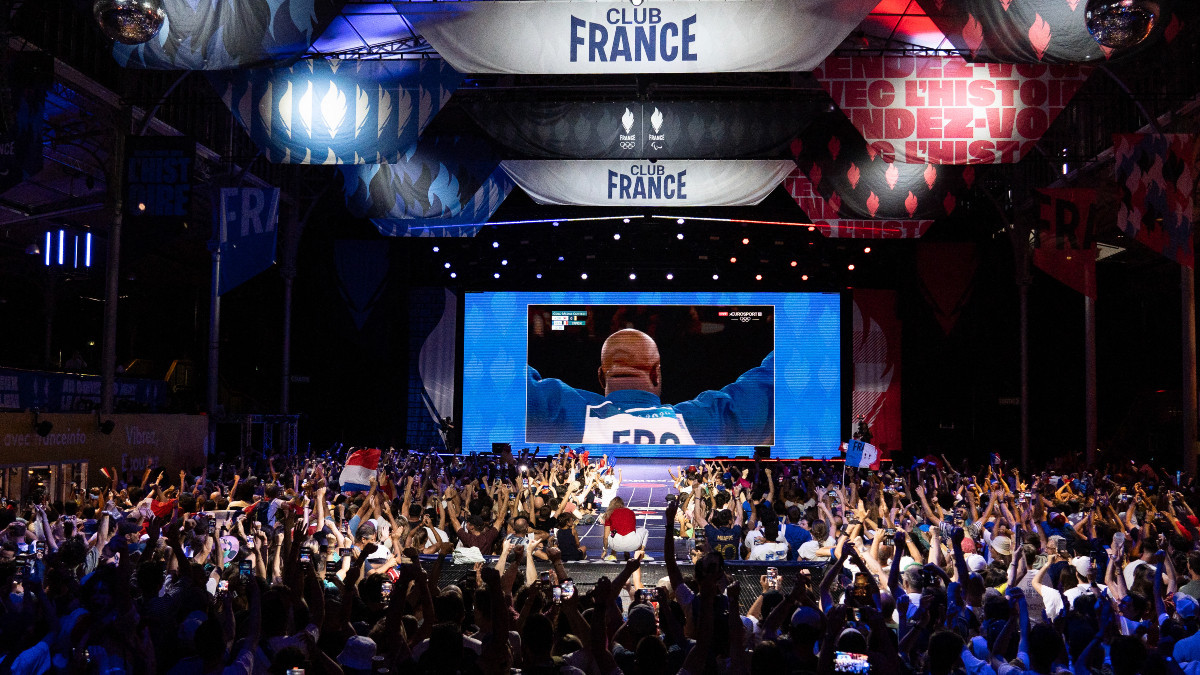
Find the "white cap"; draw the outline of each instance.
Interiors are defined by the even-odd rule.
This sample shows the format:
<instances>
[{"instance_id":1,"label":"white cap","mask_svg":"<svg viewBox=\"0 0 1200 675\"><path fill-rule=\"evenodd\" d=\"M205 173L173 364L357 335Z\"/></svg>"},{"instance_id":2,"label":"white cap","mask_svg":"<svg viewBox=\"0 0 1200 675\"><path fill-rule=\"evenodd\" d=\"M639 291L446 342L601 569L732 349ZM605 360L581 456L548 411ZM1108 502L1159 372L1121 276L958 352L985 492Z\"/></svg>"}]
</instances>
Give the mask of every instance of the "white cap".
<instances>
[{"instance_id":1,"label":"white cap","mask_svg":"<svg viewBox=\"0 0 1200 675\"><path fill-rule=\"evenodd\" d=\"M965 562L970 571L978 573L983 571L987 566L987 561L983 556L976 553L965 555Z\"/></svg>"}]
</instances>

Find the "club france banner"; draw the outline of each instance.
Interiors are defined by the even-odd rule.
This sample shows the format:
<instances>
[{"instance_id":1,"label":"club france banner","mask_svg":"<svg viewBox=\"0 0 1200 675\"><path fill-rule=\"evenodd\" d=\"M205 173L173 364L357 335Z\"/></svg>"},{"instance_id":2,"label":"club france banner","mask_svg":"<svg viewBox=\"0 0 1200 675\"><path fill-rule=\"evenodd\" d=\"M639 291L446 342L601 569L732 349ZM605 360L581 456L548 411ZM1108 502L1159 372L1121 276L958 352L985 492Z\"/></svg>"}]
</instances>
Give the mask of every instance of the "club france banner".
<instances>
[{"instance_id":1,"label":"club france banner","mask_svg":"<svg viewBox=\"0 0 1200 675\"><path fill-rule=\"evenodd\" d=\"M1004 167L962 166L939 164L905 164L867 144L843 114L835 112L823 116L794 141L791 149L801 170L807 175L815 191L829 202L830 207L844 218L853 220L872 219L921 221L961 215L965 211L976 191L977 171L999 171Z\"/></svg>"},{"instance_id":2,"label":"club france banner","mask_svg":"<svg viewBox=\"0 0 1200 675\"><path fill-rule=\"evenodd\" d=\"M812 224L828 237L835 238L878 239L919 238L932 226L933 220L880 220L843 218L840 214L841 199L835 191L828 200L814 189L808 177L797 167L787 177L784 182L785 188L809 218Z\"/></svg>"},{"instance_id":3,"label":"club france banner","mask_svg":"<svg viewBox=\"0 0 1200 675\"><path fill-rule=\"evenodd\" d=\"M1200 171L1200 135L1165 134L1114 134L1116 180L1122 196L1116 223L1124 233L1157 252L1185 266L1192 267L1194 263L1195 190Z\"/></svg>"},{"instance_id":4,"label":"club france banner","mask_svg":"<svg viewBox=\"0 0 1200 675\"><path fill-rule=\"evenodd\" d=\"M1131 56L1159 42L1155 39L1147 39L1142 45L1118 52L1100 46L1091 36L1085 24L1086 0L917 0L921 7L954 47L973 61L1009 63L1041 63L1050 64L1099 62L1107 58ZM1171 26L1179 26L1173 16L1171 21L1159 20L1151 38L1165 32L1170 38Z\"/></svg>"},{"instance_id":5,"label":"club france banner","mask_svg":"<svg viewBox=\"0 0 1200 675\"><path fill-rule=\"evenodd\" d=\"M133 68L179 70L222 70L287 63L302 55L336 15L345 0L169 0L161 0L166 19L158 34L147 43L136 45L114 44L113 55L121 66Z\"/></svg>"},{"instance_id":6,"label":"club france banner","mask_svg":"<svg viewBox=\"0 0 1200 675\"><path fill-rule=\"evenodd\" d=\"M511 191L514 182L502 168L497 168L462 207L456 215L447 217L415 219L392 218L384 219L377 218L371 220L382 235L389 236L418 237L474 237L481 227L485 225Z\"/></svg>"},{"instance_id":7,"label":"club france banner","mask_svg":"<svg viewBox=\"0 0 1200 675\"><path fill-rule=\"evenodd\" d=\"M464 0L456 2L394 2L394 6L444 58L463 73L534 74L607 74L808 71L814 68L852 32L878 2L871 0L658 0L637 7L623 0L586 0L566 1L532 0L501 2Z\"/></svg>"},{"instance_id":8,"label":"club france banner","mask_svg":"<svg viewBox=\"0 0 1200 675\"><path fill-rule=\"evenodd\" d=\"M271 162L287 164L353 164L394 162L412 149L424 129L458 87L462 77L441 60L366 61L333 59L329 60L307 60L289 68L237 70L209 74L209 78L227 106Z\"/></svg>"},{"instance_id":9,"label":"club france banner","mask_svg":"<svg viewBox=\"0 0 1200 675\"><path fill-rule=\"evenodd\" d=\"M468 136L426 138L420 141L415 151L392 164L345 165L341 167L344 179L344 191L349 211L357 217L400 219L444 218L456 216L498 166L499 161L486 141Z\"/></svg>"},{"instance_id":10,"label":"club france banner","mask_svg":"<svg viewBox=\"0 0 1200 675\"><path fill-rule=\"evenodd\" d=\"M1095 298L1097 294L1095 267L1097 260L1095 241L1097 212L1093 207L1096 199L1096 191L1091 189L1039 189L1034 190L1034 197L1037 208L1036 222L1038 234L1034 239L1033 261L1036 266L1059 281L1082 294Z\"/></svg>"},{"instance_id":11,"label":"club france banner","mask_svg":"<svg viewBox=\"0 0 1200 675\"><path fill-rule=\"evenodd\" d=\"M468 114L498 143L519 156L571 159L635 159L642 158L720 159L785 157L788 145L814 115L816 101L667 101L647 103L636 101L592 102L506 101L461 101Z\"/></svg>"},{"instance_id":12,"label":"club france banner","mask_svg":"<svg viewBox=\"0 0 1200 675\"><path fill-rule=\"evenodd\" d=\"M653 162L631 162L596 160L506 160L501 165L518 185L540 204L594 206L743 206L758 204L785 178L794 166L791 160L668 160Z\"/></svg>"},{"instance_id":13,"label":"club france banner","mask_svg":"<svg viewBox=\"0 0 1200 675\"><path fill-rule=\"evenodd\" d=\"M1032 152L1035 145L1090 74L1091 68L1075 66L972 64L956 56L832 56L814 74L866 141L880 152L907 163L970 164L1016 163Z\"/></svg>"},{"instance_id":14,"label":"club france banner","mask_svg":"<svg viewBox=\"0 0 1200 675\"><path fill-rule=\"evenodd\" d=\"M221 255L218 285L218 294L224 294L270 267L275 262L280 190L275 188L239 187L235 188L220 188L217 192L217 206L216 213Z\"/></svg>"}]
</instances>

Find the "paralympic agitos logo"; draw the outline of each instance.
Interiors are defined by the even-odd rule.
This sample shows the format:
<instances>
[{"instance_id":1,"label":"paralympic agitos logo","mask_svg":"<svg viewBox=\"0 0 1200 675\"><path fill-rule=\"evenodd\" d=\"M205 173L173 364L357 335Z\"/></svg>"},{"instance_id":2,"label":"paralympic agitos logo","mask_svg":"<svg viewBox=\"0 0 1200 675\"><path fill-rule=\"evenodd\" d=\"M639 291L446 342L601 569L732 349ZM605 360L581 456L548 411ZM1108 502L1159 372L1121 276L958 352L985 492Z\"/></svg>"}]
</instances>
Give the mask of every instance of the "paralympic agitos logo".
<instances>
[{"instance_id":1,"label":"paralympic agitos logo","mask_svg":"<svg viewBox=\"0 0 1200 675\"><path fill-rule=\"evenodd\" d=\"M677 22L664 20L661 8L614 7L606 10L604 24L572 15L570 22L570 62L577 62L585 56L588 62L598 62L687 61L698 61L698 55L693 51L697 18L694 14Z\"/></svg>"}]
</instances>

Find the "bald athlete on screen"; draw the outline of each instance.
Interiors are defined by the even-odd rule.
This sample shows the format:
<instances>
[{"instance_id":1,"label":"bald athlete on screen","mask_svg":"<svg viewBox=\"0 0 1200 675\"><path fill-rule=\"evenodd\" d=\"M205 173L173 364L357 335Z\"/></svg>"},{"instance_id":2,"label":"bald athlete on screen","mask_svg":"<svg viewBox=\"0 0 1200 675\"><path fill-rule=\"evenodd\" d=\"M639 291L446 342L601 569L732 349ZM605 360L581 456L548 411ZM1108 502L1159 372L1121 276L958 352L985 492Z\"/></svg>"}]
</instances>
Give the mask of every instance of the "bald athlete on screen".
<instances>
[{"instance_id":1,"label":"bald athlete on screen","mask_svg":"<svg viewBox=\"0 0 1200 675\"><path fill-rule=\"evenodd\" d=\"M757 366L720 391L705 391L692 400L672 405L661 403L662 371L658 347L650 336L635 329L622 329L609 336L601 349L601 364L596 373L604 395L574 388L557 379L543 378L533 367L527 367L527 442L617 444L745 445L771 445L774 440L773 406L774 384L773 351Z\"/></svg>"}]
</instances>

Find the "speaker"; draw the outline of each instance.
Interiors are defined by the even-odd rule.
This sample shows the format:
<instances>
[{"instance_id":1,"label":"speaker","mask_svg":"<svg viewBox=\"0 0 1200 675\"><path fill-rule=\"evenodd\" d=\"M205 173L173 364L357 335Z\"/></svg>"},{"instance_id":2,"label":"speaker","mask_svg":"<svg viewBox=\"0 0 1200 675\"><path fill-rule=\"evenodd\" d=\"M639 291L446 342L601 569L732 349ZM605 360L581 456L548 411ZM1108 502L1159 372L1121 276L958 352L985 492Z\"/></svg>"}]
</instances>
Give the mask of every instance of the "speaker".
<instances>
[{"instance_id":1,"label":"speaker","mask_svg":"<svg viewBox=\"0 0 1200 675\"><path fill-rule=\"evenodd\" d=\"M756 446L754 450L754 455L753 455L755 459L770 459L770 446Z\"/></svg>"}]
</instances>

